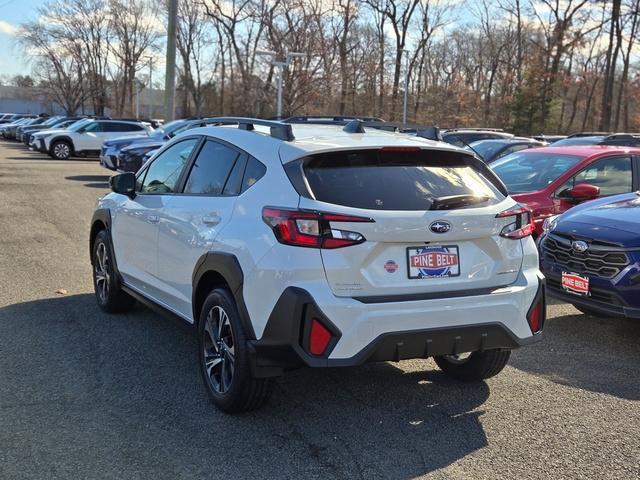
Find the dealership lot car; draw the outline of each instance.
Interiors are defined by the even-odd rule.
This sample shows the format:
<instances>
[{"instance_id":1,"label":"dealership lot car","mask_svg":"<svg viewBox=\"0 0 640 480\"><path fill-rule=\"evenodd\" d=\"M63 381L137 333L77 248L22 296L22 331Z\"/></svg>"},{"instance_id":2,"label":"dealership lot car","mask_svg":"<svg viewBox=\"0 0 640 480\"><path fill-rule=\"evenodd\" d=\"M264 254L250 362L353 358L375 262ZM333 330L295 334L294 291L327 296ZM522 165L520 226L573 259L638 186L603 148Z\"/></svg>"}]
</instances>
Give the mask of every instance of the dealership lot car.
<instances>
[{"instance_id":1,"label":"dealership lot car","mask_svg":"<svg viewBox=\"0 0 640 480\"><path fill-rule=\"evenodd\" d=\"M491 168L507 186L509 192L516 200L529 206L534 214L536 237L541 234L545 218L562 213L582 202L600 197L631 192L640 188L640 149L609 146L591 146L559 147L551 146L522 151L511 154L491 164Z\"/></svg>"},{"instance_id":2,"label":"dealership lot car","mask_svg":"<svg viewBox=\"0 0 640 480\"><path fill-rule=\"evenodd\" d=\"M65 130L51 130L32 135L39 142L38 150L49 153L54 159L65 160L74 155L98 155L104 141L111 138L115 138L123 135L142 136L147 137L152 131L151 127L141 122L120 120L95 120L91 119L81 123L77 123Z\"/></svg>"},{"instance_id":3,"label":"dealership lot car","mask_svg":"<svg viewBox=\"0 0 640 480\"><path fill-rule=\"evenodd\" d=\"M366 362L432 357L447 374L462 380L478 380L495 375L505 367L512 349L539 339L545 316L544 286L532 233L532 214L509 197L504 186L485 164L469 153L446 144L422 138L359 128L358 123L344 127L299 126L249 119L219 119L241 127L205 127L174 138L136 175L128 172L111 178L113 192L100 200L92 222L90 241L96 298L100 307L109 312L128 310L136 299L163 309L197 327L201 371L213 403L228 412L256 409L268 397L272 377L299 366L325 367L358 365Z\"/></svg>"},{"instance_id":4,"label":"dealership lot car","mask_svg":"<svg viewBox=\"0 0 640 480\"><path fill-rule=\"evenodd\" d=\"M530 148L534 148L544 146L545 144L537 140L526 138L513 138L511 139L495 139L481 140L473 142L464 148L477 154L487 163L491 163L511 153Z\"/></svg>"},{"instance_id":5,"label":"dealership lot car","mask_svg":"<svg viewBox=\"0 0 640 480\"><path fill-rule=\"evenodd\" d=\"M540 243L541 253L541 267L547 277L549 292L570 303L585 313L640 318L640 193L636 192L589 202L573 209L561 216L547 220L546 232Z\"/></svg>"},{"instance_id":6,"label":"dealership lot car","mask_svg":"<svg viewBox=\"0 0 640 480\"><path fill-rule=\"evenodd\" d=\"M189 129L207 126L207 119L198 118L196 119L182 119L171 122L158 128L151 133L148 138L137 136L126 136L108 140L103 143L100 155L100 162L102 166L111 170L128 171L136 172L143 163L139 160L143 157L145 153L160 147L165 143L175 136ZM132 147L131 151L137 146L142 147L143 143L145 148L136 149L136 153L142 152L140 157L133 158L129 155L125 155L124 161L127 163L119 166L118 161L121 151L128 147ZM154 149L148 148L151 144L155 145Z\"/></svg>"}]
</instances>

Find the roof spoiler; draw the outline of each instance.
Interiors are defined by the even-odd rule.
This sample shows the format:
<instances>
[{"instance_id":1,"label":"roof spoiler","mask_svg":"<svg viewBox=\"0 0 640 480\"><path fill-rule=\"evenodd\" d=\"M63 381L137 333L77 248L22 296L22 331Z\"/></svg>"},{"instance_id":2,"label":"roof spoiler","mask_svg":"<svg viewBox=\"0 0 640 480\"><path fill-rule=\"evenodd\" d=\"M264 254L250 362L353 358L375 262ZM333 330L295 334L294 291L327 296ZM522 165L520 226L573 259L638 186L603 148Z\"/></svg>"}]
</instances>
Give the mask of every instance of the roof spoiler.
<instances>
[{"instance_id":1,"label":"roof spoiler","mask_svg":"<svg viewBox=\"0 0 640 480\"><path fill-rule=\"evenodd\" d=\"M442 137L439 128L434 126L429 127L415 126L393 122L372 122L357 120L352 120L344 126L343 131L347 133L366 133L365 127L388 131L410 133L415 132L416 136L419 137L435 141L442 141Z\"/></svg>"}]
</instances>

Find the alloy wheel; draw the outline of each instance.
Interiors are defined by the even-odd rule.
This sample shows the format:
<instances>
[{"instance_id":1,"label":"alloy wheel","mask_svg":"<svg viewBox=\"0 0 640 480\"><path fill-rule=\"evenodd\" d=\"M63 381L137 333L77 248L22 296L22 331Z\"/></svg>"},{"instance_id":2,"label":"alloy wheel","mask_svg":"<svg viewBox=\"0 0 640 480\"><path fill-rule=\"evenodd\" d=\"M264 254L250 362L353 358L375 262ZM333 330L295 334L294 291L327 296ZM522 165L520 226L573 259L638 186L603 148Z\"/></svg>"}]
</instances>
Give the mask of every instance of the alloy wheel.
<instances>
[{"instance_id":1,"label":"alloy wheel","mask_svg":"<svg viewBox=\"0 0 640 480\"><path fill-rule=\"evenodd\" d=\"M69 157L70 153L70 149L68 145L64 143L59 143L55 145L54 150L54 156L59 159L65 159Z\"/></svg>"},{"instance_id":2,"label":"alloy wheel","mask_svg":"<svg viewBox=\"0 0 640 480\"><path fill-rule=\"evenodd\" d=\"M228 315L222 307L218 306L214 306L207 314L204 332L204 362L207 375L210 382L215 392L222 394L227 392L231 386L234 375L235 351L235 347L233 332Z\"/></svg>"},{"instance_id":3,"label":"alloy wheel","mask_svg":"<svg viewBox=\"0 0 640 480\"><path fill-rule=\"evenodd\" d=\"M95 256L94 271L96 290L101 303L106 303L108 298L110 282L109 263L109 259L107 249L105 243L101 242L97 245Z\"/></svg>"}]
</instances>

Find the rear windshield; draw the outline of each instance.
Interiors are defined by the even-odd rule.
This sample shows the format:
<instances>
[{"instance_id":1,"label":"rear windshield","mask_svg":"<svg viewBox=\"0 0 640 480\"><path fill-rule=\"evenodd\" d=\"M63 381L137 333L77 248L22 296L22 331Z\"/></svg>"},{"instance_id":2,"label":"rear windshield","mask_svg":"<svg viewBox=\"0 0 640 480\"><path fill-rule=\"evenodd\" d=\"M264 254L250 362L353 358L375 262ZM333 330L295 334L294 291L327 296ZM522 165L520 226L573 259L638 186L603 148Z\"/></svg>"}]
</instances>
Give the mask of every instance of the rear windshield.
<instances>
[{"instance_id":1,"label":"rear windshield","mask_svg":"<svg viewBox=\"0 0 640 480\"><path fill-rule=\"evenodd\" d=\"M302 160L302 166L310 195L319 201L351 207L378 210L429 210L435 198L463 195L486 196L488 201L474 206L482 206L504 199L503 195L482 174L466 163L463 156L456 152L422 150L414 151L388 150L373 150L337 152L315 155Z\"/></svg>"}]
</instances>

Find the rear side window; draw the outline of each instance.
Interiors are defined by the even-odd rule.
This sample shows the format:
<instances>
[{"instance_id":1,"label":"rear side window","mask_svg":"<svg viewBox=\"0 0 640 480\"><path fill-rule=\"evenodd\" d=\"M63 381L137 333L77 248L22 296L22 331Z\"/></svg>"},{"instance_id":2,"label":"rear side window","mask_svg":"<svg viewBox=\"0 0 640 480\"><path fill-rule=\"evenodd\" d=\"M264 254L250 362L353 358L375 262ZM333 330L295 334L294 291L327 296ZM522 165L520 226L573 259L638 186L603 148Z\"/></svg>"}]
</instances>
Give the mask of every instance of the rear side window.
<instances>
[{"instance_id":1,"label":"rear side window","mask_svg":"<svg viewBox=\"0 0 640 480\"><path fill-rule=\"evenodd\" d=\"M232 170L239 156L238 152L227 146L210 140L208 140L199 152L188 178L186 185L183 193L198 194L221 195Z\"/></svg>"},{"instance_id":2,"label":"rear side window","mask_svg":"<svg viewBox=\"0 0 640 480\"><path fill-rule=\"evenodd\" d=\"M108 124L110 129L107 131L114 132L123 132L138 131L142 131L143 127L139 125L131 123L118 122L116 123L112 123Z\"/></svg>"},{"instance_id":3,"label":"rear side window","mask_svg":"<svg viewBox=\"0 0 640 480\"><path fill-rule=\"evenodd\" d=\"M440 151L404 151L384 150L375 150L336 152L317 155L303 159L303 169L310 193L317 200L334 204L358 208L378 210L429 210L435 198L463 195L486 196L492 201L500 201L503 197L495 187L457 153Z\"/></svg>"},{"instance_id":4,"label":"rear side window","mask_svg":"<svg viewBox=\"0 0 640 480\"><path fill-rule=\"evenodd\" d=\"M266 172L266 167L260 162L251 156L248 161L246 169L244 175L241 193L245 192L249 188L255 184Z\"/></svg>"}]
</instances>

